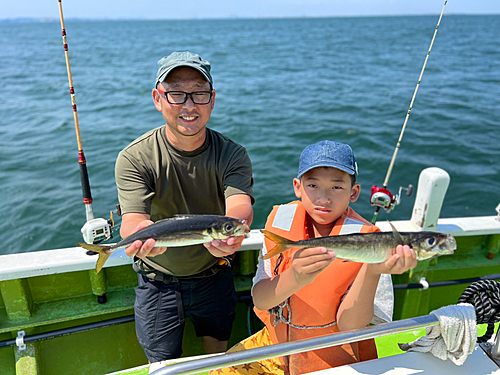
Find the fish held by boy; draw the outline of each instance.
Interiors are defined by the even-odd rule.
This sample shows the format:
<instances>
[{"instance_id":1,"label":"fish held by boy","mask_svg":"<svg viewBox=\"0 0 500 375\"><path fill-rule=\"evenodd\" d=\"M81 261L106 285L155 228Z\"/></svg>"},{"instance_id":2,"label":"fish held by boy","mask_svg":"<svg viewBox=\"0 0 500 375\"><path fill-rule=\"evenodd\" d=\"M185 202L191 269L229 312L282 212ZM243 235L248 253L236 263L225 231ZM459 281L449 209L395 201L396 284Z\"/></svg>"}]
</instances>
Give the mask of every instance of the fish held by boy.
<instances>
[{"instance_id":1,"label":"fish held by boy","mask_svg":"<svg viewBox=\"0 0 500 375\"><path fill-rule=\"evenodd\" d=\"M424 231L425 232L403 232L399 233L391 223L392 232L359 233L344 235L321 237L297 241L292 241L265 230L260 230L267 238L278 244L262 258L265 260L277 255L286 250L294 247L301 248L323 247L331 251L335 251L336 257L342 259L362 263L379 263L387 261L394 252L398 245L408 245L414 250L417 261L428 260L441 255L453 254L457 246L454 237L448 234Z\"/></svg>"},{"instance_id":2,"label":"fish held by boy","mask_svg":"<svg viewBox=\"0 0 500 375\"><path fill-rule=\"evenodd\" d=\"M91 251L97 252L99 255L96 266L96 274L100 271L113 251L122 248L126 248L134 242L138 240L143 242L150 238L156 240L156 247L175 247L206 243L216 239L221 240L244 235L250 231L250 229L246 221L219 215L176 215L175 217L161 220L138 231L114 245L98 245L82 243L78 243L79 246Z\"/></svg>"}]
</instances>

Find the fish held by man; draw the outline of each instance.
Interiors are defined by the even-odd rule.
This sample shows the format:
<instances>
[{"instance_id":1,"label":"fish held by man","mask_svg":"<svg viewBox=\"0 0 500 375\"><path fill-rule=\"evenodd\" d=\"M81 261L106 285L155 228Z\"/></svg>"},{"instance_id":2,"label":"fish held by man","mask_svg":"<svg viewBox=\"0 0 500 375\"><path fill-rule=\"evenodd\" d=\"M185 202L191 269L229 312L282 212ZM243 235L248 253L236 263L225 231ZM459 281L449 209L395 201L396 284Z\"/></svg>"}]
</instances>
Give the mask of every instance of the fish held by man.
<instances>
[{"instance_id":1,"label":"fish held by man","mask_svg":"<svg viewBox=\"0 0 500 375\"><path fill-rule=\"evenodd\" d=\"M96 273L99 273L112 252L118 249L127 247L138 240L143 242L150 238L156 240L156 247L175 247L206 243L216 239L220 240L224 240L230 237L235 237L244 235L251 231L246 221L219 215L176 215L175 217L161 220L138 231L114 245L98 245L83 243L78 243L79 246L85 249L99 253L99 256L96 266Z\"/></svg>"},{"instance_id":2,"label":"fish held by man","mask_svg":"<svg viewBox=\"0 0 500 375\"><path fill-rule=\"evenodd\" d=\"M425 232L398 232L391 223L393 231L389 232L359 233L334 236L321 237L297 241L292 241L265 230L260 230L269 239L277 244L262 259L268 259L279 254L284 251L291 248L301 248L324 247L328 250L335 251L336 257L342 259L362 263L378 263L385 262L395 252L398 245L408 245L414 250L418 261L424 260L428 260L441 255L453 254L457 246L454 237L448 234L424 231Z\"/></svg>"}]
</instances>

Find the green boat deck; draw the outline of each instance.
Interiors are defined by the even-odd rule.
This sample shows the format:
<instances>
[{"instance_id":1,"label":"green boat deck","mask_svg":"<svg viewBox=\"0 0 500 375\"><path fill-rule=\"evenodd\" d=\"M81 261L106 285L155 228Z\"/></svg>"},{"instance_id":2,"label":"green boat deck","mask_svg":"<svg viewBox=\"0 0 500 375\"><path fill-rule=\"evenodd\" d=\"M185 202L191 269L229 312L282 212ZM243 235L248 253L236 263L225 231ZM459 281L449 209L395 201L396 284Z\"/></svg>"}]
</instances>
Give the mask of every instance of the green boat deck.
<instances>
[{"instance_id":1,"label":"green boat deck","mask_svg":"<svg viewBox=\"0 0 500 375\"><path fill-rule=\"evenodd\" d=\"M97 322L133 315L134 288L137 284L137 275L129 264L104 269L97 280L94 269L0 281L0 342L15 339L22 329L27 337ZM0 365L2 375L30 374L45 375L73 374L77 368L79 374L106 374L126 369L133 369L131 373L143 374L149 371L147 367L139 367L147 364L147 360L136 338L134 321L42 340L27 344L27 350L21 352L16 345L0 348ZM500 245L500 235L457 237L458 248L455 255L436 258L428 262L420 262L416 269L401 275L393 275L394 284L419 283L423 276L429 282L466 279L497 273L500 268L500 256L489 259L488 254L497 252ZM423 289L395 290L395 319L403 319L427 314L431 311L445 305L455 304L463 291L469 283ZM252 310L249 294L253 272L245 275L242 271L254 270L257 254L255 250L238 253L235 271L235 284L240 297L248 296L237 305L237 318L229 345L233 345L262 327ZM195 334L189 320L186 325L183 356L189 357L204 354L201 342ZM376 339L380 356L394 355L402 352L394 345L394 337ZM106 293L107 303L98 303L97 296ZM415 336L411 334L401 342L414 340Z\"/></svg>"},{"instance_id":2,"label":"green boat deck","mask_svg":"<svg viewBox=\"0 0 500 375\"><path fill-rule=\"evenodd\" d=\"M0 281L0 342L16 339L19 331L24 331L27 337L100 322L122 317L133 316L133 308L135 297L134 289L137 284L137 275L130 264L106 268L96 276L94 269ZM21 351L15 346L0 347L0 367L2 375L29 374L59 375L76 373L83 374L103 374L147 364L147 360L136 338L134 321L46 339L26 344L28 349ZM248 336L249 330L255 331L261 327L259 322L251 310L250 299L237 304L237 319L230 345ZM255 269L257 250L238 254L239 259L235 268L235 285L239 296L248 296L253 275L242 275L242 271ZM183 356L191 356L204 353L201 342L194 333L194 329L188 319L185 330L184 352ZM98 303L98 295L106 294L107 302Z\"/></svg>"}]
</instances>

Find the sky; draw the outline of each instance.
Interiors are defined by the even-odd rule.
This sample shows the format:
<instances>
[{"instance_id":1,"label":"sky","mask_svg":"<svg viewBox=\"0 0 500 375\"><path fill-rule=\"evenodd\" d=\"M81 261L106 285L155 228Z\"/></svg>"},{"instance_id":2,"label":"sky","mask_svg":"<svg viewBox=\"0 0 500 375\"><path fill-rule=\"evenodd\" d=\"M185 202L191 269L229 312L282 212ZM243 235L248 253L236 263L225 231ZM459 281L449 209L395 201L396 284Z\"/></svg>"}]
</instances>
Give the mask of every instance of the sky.
<instances>
[{"instance_id":1,"label":"sky","mask_svg":"<svg viewBox=\"0 0 500 375\"><path fill-rule=\"evenodd\" d=\"M444 0L242 0L218 0L212 1L198 0L62 0L64 18L114 19L196 19L215 18L312 17L351 16L412 15L439 14L444 6ZM58 0L0 0L0 19L31 18L57 19L59 15ZM449 0L446 6L445 14L500 14L500 0Z\"/></svg>"}]
</instances>

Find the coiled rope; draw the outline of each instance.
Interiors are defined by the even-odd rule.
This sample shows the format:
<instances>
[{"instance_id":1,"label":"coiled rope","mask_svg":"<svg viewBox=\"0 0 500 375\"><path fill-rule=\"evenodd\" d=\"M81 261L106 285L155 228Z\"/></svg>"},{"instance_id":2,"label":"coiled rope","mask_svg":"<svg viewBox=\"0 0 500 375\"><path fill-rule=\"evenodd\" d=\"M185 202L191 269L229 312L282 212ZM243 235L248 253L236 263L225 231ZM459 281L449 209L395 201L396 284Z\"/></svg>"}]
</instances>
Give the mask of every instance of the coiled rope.
<instances>
[{"instance_id":1,"label":"coiled rope","mask_svg":"<svg viewBox=\"0 0 500 375\"><path fill-rule=\"evenodd\" d=\"M482 280L473 283L464 290L457 303L468 303L474 306L476 313L476 322L479 324L487 324L487 332L476 341L479 343L485 343L491 338L494 332L494 328L495 323L500 322L500 283L493 280Z\"/></svg>"}]
</instances>

